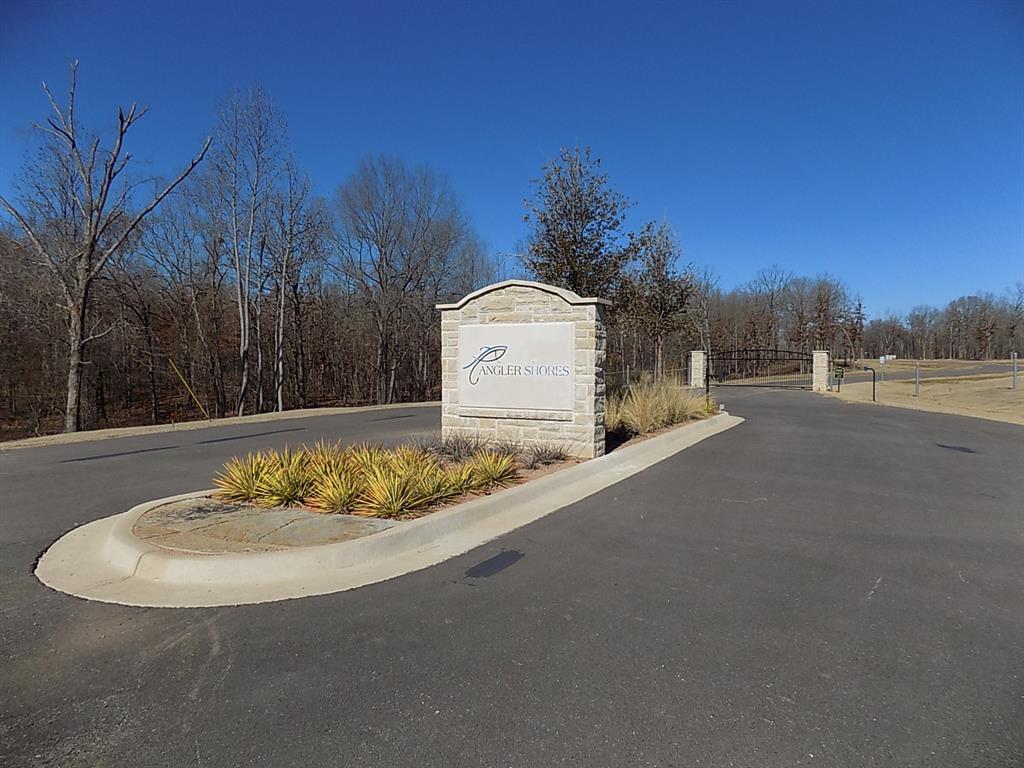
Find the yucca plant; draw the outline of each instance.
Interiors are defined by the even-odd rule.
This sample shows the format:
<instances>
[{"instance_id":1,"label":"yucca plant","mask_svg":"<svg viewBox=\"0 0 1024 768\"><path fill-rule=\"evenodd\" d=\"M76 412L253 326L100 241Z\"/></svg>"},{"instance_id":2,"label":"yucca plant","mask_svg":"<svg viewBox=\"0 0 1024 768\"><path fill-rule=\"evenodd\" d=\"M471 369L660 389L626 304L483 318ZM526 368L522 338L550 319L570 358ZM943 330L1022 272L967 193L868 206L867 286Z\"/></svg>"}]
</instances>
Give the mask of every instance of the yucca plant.
<instances>
[{"instance_id":1,"label":"yucca plant","mask_svg":"<svg viewBox=\"0 0 1024 768\"><path fill-rule=\"evenodd\" d=\"M427 504L432 506L464 492L464 484L461 478L452 473L451 469L443 467L437 463L418 474L421 496L427 500Z\"/></svg>"},{"instance_id":2,"label":"yucca plant","mask_svg":"<svg viewBox=\"0 0 1024 768\"><path fill-rule=\"evenodd\" d=\"M376 444L365 443L348 447L344 453L344 459L348 467L359 474L366 474L370 468L389 462L389 453L381 446Z\"/></svg>"},{"instance_id":3,"label":"yucca plant","mask_svg":"<svg viewBox=\"0 0 1024 768\"><path fill-rule=\"evenodd\" d=\"M452 491L452 495L464 494L476 489L479 485L479 481L470 464L460 464L443 468L447 484Z\"/></svg>"},{"instance_id":4,"label":"yucca plant","mask_svg":"<svg viewBox=\"0 0 1024 768\"><path fill-rule=\"evenodd\" d=\"M538 467L565 461L567 457L566 451L556 444L547 444L539 443L530 445L523 453L523 465L528 469L534 469Z\"/></svg>"},{"instance_id":5,"label":"yucca plant","mask_svg":"<svg viewBox=\"0 0 1024 768\"><path fill-rule=\"evenodd\" d=\"M469 435L450 435L438 441L431 452L443 459L456 463L467 460L484 447L484 442L480 437Z\"/></svg>"},{"instance_id":6,"label":"yucca plant","mask_svg":"<svg viewBox=\"0 0 1024 768\"><path fill-rule=\"evenodd\" d=\"M402 445L389 453L386 460L397 472L406 473L429 470L439 466L437 458L429 453L413 445Z\"/></svg>"},{"instance_id":7,"label":"yucca plant","mask_svg":"<svg viewBox=\"0 0 1024 768\"><path fill-rule=\"evenodd\" d=\"M360 477L354 472L341 466L325 467L321 466L314 481L313 489L306 501L315 508L331 513L347 513L353 511L364 486Z\"/></svg>"},{"instance_id":8,"label":"yucca plant","mask_svg":"<svg viewBox=\"0 0 1024 768\"><path fill-rule=\"evenodd\" d=\"M523 447L522 443L514 439L508 438L489 441L486 445L487 450L503 455L516 457L523 451Z\"/></svg>"},{"instance_id":9,"label":"yucca plant","mask_svg":"<svg viewBox=\"0 0 1024 768\"><path fill-rule=\"evenodd\" d=\"M346 453L344 447L338 442L330 443L322 439L314 444L312 448L306 448L307 460L311 471L317 475L330 471L337 471L346 464Z\"/></svg>"},{"instance_id":10,"label":"yucca plant","mask_svg":"<svg viewBox=\"0 0 1024 768\"><path fill-rule=\"evenodd\" d=\"M302 505L313 490L314 475L310 470L307 453L302 449L293 450L286 447L281 453L272 451L267 454L268 469L261 478L257 486L257 502L265 507Z\"/></svg>"},{"instance_id":11,"label":"yucca plant","mask_svg":"<svg viewBox=\"0 0 1024 768\"><path fill-rule=\"evenodd\" d=\"M356 504L355 512L362 515L388 518L414 515L430 504L431 498L424 488L424 478L420 472L400 472L388 464L378 463L367 468L364 478L364 486Z\"/></svg>"},{"instance_id":12,"label":"yucca plant","mask_svg":"<svg viewBox=\"0 0 1024 768\"><path fill-rule=\"evenodd\" d=\"M218 490L216 496L222 499L234 501L249 502L257 498L260 486L265 480L270 468L270 464L264 454L258 452L249 454L243 458L234 457L224 465L223 470L214 477L213 481Z\"/></svg>"},{"instance_id":13,"label":"yucca plant","mask_svg":"<svg viewBox=\"0 0 1024 768\"><path fill-rule=\"evenodd\" d=\"M515 457L488 450L478 452L468 463L480 489L507 485L513 482L518 476L518 468L516 464Z\"/></svg>"}]
</instances>

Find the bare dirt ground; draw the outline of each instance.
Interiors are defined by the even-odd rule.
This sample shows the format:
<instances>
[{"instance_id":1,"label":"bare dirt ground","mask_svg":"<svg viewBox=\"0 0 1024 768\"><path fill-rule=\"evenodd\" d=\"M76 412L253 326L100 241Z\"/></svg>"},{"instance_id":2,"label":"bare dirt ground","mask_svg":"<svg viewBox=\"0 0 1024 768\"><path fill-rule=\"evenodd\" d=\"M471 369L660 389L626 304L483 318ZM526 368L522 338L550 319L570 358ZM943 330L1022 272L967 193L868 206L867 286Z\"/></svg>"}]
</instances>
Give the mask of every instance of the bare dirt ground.
<instances>
[{"instance_id":1,"label":"bare dirt ground","mask_svg":"<svg viewBox=\"0 0 1024 768\"><path fill-rule=\"evenodd\" d=\"M1018 374L1018 390L1011 390L1011 377L999 374L970 376L953 376L938 378L922 378L919 398L914 396L915 385L913 380L897 380L877 383L877 404L944 413L971 416L1024 425L1024 374ZM830 395L843 400L858 402L871 402L871 382L866 382L844 383L840 392L833 391ZM951 361L925 361L929 363L948 363Z\"/></svg>"}]
</instances>

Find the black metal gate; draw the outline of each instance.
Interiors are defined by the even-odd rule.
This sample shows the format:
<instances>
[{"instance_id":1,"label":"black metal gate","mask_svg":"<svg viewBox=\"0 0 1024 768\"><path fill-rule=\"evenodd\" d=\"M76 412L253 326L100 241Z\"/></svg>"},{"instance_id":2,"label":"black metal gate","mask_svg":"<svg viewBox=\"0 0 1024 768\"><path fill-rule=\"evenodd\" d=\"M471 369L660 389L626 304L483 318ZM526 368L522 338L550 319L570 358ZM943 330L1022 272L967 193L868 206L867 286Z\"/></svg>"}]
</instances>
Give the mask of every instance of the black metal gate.
<instances>
[{"instance_id":1,"label":"black metal gate","mask_svg":"<svg viewBox=\"0 0 1024 768\"><path fill-rule=\"evenodd\" d=\"M813 353L768 349L740 349L727 351L713 351L707 356L706 387L717 386L741 386L787 388L811 388L813 381Z\"/></svg>"}]
</instances>

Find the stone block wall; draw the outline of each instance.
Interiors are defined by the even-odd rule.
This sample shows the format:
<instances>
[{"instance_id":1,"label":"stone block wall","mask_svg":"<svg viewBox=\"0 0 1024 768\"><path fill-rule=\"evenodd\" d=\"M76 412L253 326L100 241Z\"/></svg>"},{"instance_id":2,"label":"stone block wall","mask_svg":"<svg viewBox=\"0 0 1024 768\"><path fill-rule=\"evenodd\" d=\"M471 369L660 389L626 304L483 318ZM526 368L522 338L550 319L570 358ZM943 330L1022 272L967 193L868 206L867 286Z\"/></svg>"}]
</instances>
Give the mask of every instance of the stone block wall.
<instances>
[{"instance_id":1,"label":"stone block wall","mask_svg":"<svg viewBox=\"0 0 1024 768\"><path fill-rule=\"evenodd\" d=\"M705 379L706 375L707 356L705 350L691 350L690 357L689 384L692 387L705 387L706 383Z\"/></svg>"},{"instance_id":2,"label":"stone block wall","mask_svg":"<svg viewBox=\"0 0 1024 768\"><path fill-rule=\"evenodd\" d=\"M441 312L442 362L442 436L467 435L489 440L515 440L525 444L558 444L571 455L582 458L602 456L605 450L605 376L606 342L605 318L610 302L602 299L582 298L570 291L530 281L510 280L475 291L456 303L437 305ZM467 407L459 404L459 329L462 324L545 323L574 323L574 394L572 411L517 410Z\"/></svg>"},{"instance_id":3,"label":"stone block wall","mask_svg":"<svg viewBox=\"0 0 1024 768\"><path fill-rule=\"evenodd\" d=\"M812 370L812 389L816 392L822 392L827 391L828 387L829 355L829 351L813 351Z\"/></svg>"}]
</instances>

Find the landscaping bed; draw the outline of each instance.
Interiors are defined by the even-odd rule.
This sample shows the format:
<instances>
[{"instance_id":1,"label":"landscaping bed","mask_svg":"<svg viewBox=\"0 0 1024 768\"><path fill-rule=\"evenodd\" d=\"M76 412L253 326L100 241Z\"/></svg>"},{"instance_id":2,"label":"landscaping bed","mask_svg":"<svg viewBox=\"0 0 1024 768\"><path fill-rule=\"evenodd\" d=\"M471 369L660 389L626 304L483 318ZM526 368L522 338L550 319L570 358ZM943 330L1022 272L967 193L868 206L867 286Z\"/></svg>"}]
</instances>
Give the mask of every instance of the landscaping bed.
<instances>
[{"instance_id":1,"label":"landscaping bed","mask_svg":"<svg viewBox=\"0 0 1024 768\"><path fill-rule=\"evenodd\" d=\"M197 554L259 553L342 542L369 536L409 520L555 472L577 462L556 446L522 445L513 442L487 443L467 436L415 442L390 449L371 444L348 446L323 442L313 445L254 453L231 459L213 479L217 490L154 507L140 516L131 529L135 537L161 549ZM607 400L608 443L610 450L653 437L685 423L705 418L716 406L709 407L704 395L670 380L640 382Z\"/></svg>"},{"instance_id":2,"label":"landscaping bed","mask_svg":"<svg viewBox=\"0 0 1024 768\"><path fill-rule=\"evenodd\" d=\"M200 552L260 552L293 546L336 542L370 534L389 527L371 522L412 520L445 507L521 483L576 463L559 448L542 445L522 446L511 442L492 444L462 437L408 444L391 449L371 444L349 446L320 442L313 446L262 451L231 459L213 479L215 492L151 510L135 523L134 534L157 546Z\"/></svg>"}]
</instances>

